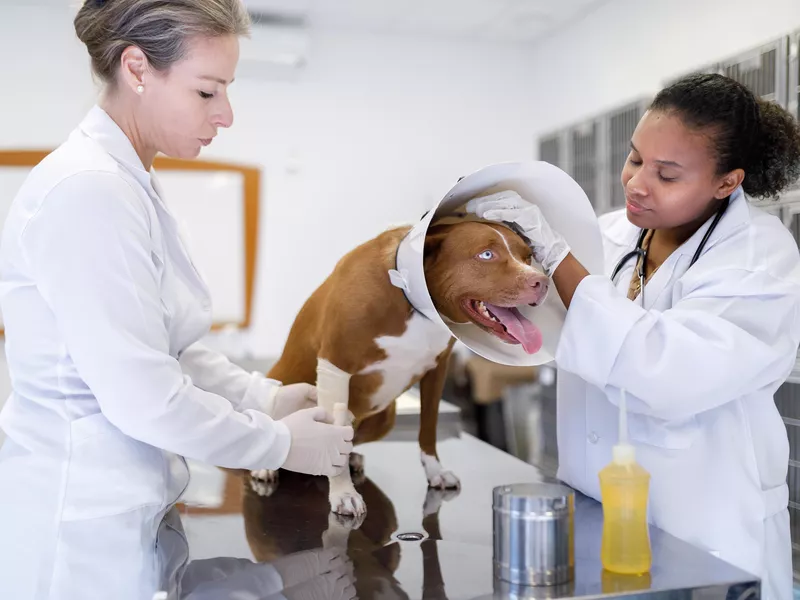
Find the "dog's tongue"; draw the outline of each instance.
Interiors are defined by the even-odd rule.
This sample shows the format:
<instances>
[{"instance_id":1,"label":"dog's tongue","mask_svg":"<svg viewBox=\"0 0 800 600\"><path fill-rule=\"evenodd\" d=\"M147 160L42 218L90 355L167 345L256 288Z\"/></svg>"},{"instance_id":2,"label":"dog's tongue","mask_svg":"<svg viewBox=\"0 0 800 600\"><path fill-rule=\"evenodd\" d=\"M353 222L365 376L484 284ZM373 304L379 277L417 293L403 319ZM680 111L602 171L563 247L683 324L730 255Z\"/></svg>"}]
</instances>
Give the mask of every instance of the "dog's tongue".
<instances>
[{"instance_id":1,"label":"dog's tongue","mask_svg":"<svg viewBox=\"0 0 800 600\"><path fill-rule=\"evenodd\" d=\"M486 305L489 310L506 328L509 334L518 340L523 347L526 353L533 354L540 350L543 342L541 331L516 308L499 307L487 303Z\"/></svg>"}]
</instances>

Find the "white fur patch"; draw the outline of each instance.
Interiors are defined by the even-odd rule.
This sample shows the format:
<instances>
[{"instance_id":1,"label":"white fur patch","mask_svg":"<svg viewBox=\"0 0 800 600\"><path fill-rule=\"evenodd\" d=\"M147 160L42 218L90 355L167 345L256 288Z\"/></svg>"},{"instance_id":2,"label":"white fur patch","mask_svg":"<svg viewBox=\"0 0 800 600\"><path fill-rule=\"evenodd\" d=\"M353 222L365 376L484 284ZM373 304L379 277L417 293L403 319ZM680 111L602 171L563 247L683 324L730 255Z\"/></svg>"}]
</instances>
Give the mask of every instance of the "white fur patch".
<instances>
[{"instance_id":1,"label":"white fur patch","mask_svg":"<svg viewBox=\"0 0 800 600\"><path fill-rule=\"evenodd\" d=\"M268 470L261 470L251 471L251 477L249 481L252 490L260 496L268 497L272 495L276 490L278 486L278 471Z\"/></svg>"},{"instance_id":2,"label":"white fur patch","mask_svg":"<svg viewBox=\"0 0 800 600\"><path fill-rule=\"evenodd\" d=\"M429 486L434 488L445 489L460 488L460 480L455 474L450 471L444 470L441 464L436 457L421 452L421 461L425 471Z\"/></svg>"},{"instance_id":3,"label":"white fur patch","mask_svg":"<svg viewBox=\"0 0 800 600\"><path fill-rule=\"evenodd\" d=\"M351 375L340 369L325 359L318 359L317 372L317 387L318 405L326 409L333 417L333 424L338 425L349 425L352 421L352 413L348 411L349 401L349 386ZM329 478L329 498L331 509L335 514L360 517L366 513L366 505L360 494L356 491L351 479L349 467L340 474Z\"/></svg>"},{"instance_id":4,"label":"white fur patch","mask_svg":"<svg viewBox=\"0 0 800 600\"><path fill-rule=\"evenodd\" d=\"M366 505L362 497L355 489L350 476L349 469L335 477L329 478L329 498L331 510L338 514L359 517L365 514L367 509Z\"/></svg>"},{"instance_id":5,"label":"white fur patch","mask_svg":"<svg viewBox=\"0 0 800 600\"><path fill-rule=\"evenodd\" d=\"M516 262L523 266L527 271L535 272L538 270L529 264L522 261L511 251L510 245L503 231L498 231L511 258Z\"/></svg>"},{"instance_id":6,"label":"white fur patch","mask_svg":"<svg viewBox=\"0 0 800 600\"><path fill-rule=\"evenodd\" d=\"M333 513L329 513L328 520L328 528L322 534L322 542L323 548L327 549L340 548L346 550L348 545L348 541L351 528L339 521ZM352 528L357 529L357 527Z\"/></svg>"},{"instance_id":7,"label":"white fur patch","mask_svg":"<svg viewBox=\"0 0 800 600\"><path fill-rule=\"evenodd\" d=\"M381 386L371 398L371 408L377 412L382 410L404 392L412 377L419 376L436 366L436 358L446 349L452 334L439 324L432 322L415 311L408 321L405 332L399 336L383 336L375 340L376 344L386 352L386 359L365 368L360 374L379 372L384 379Z\"/></svg>"},{"instance_id":8,"label":"white fur patch","mask_svg":"<svg viewBox=\"0 0 800 600\"><path fill-rule=\"evenodd\" d=\"M444 501L448 502L460 495L460 489L445 489L429 488L426 493L426 497L423 506L423 517L425 517L438 513Z\"/></svg>"}]
</instances>

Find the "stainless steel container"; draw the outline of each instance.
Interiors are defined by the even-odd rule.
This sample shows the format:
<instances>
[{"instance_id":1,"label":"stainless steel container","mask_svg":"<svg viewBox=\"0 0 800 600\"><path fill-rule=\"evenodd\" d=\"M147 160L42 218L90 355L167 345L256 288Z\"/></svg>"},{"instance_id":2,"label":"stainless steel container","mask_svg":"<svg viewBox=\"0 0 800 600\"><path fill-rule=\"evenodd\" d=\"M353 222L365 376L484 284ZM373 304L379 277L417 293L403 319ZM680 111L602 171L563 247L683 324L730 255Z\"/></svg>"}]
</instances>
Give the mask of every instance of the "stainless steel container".
<instances>
[{"instance_id":1,"label":"stainless steel container","mask_svg":"<svg viewBox=\"0 0 800 600\"><path fill-rule=\"evenodd\" d=\"M575 597L575 581L573 580L562 584L547 586L536 586L521 584L515 584L495 578L493 590L494 594L494 600L500 599L507 600L555 600Z\"/></svg>"},{"instance_id":2,"label":"stainless steel container","mask_svg":"<svg viewBox=\"0 0 800 600\"><path fill-rule=\"evenodd\" d=\"M574 579L574 492L569 488L558 483L540 482L516 484L497 487L493 491L493 557L495 578L517 585L540 586L562 585Z\"/></svg>"}]
</instances>

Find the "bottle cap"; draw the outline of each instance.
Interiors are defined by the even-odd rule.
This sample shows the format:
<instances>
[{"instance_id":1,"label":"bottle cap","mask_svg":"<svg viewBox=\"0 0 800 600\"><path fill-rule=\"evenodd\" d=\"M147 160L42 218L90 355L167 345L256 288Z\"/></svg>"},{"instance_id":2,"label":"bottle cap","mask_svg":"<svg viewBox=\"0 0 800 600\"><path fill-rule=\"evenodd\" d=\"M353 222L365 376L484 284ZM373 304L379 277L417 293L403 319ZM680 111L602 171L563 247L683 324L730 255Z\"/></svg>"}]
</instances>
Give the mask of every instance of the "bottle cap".
<instances>
[{"instance_id":1,"label":"bottle cap","mask_svg":"<svg viewBox=\"0 0 800 600\"><path fill-rule=\"evenodd\" d=\"M635 461L635 447L629 444L617 444L612 449L612 454L614 463L621 464L633 464Z\"/></svg>"}]
</instances>

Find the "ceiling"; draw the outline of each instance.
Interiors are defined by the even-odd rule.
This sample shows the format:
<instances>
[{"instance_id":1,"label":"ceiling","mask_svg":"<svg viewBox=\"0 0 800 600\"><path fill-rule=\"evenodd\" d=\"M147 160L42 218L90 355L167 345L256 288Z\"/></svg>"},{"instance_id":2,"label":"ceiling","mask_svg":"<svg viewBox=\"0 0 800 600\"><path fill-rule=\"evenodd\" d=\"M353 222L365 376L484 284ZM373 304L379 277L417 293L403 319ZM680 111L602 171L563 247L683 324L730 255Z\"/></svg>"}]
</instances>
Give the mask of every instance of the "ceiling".
<instances>
[{"instance_id":1,"label":"ceiling","mask_svg":"<svg viewBox=\"0 0 800 600\"><path fill-rule=\"evenodd\" d=\"M607 0L342 0L244 0L250 10L288 21L304 21L314 29L332 30L347 30L374 33L386 33L507 42L532 42L541 36L566 25Z\"/></svg>"}]
</instances>

